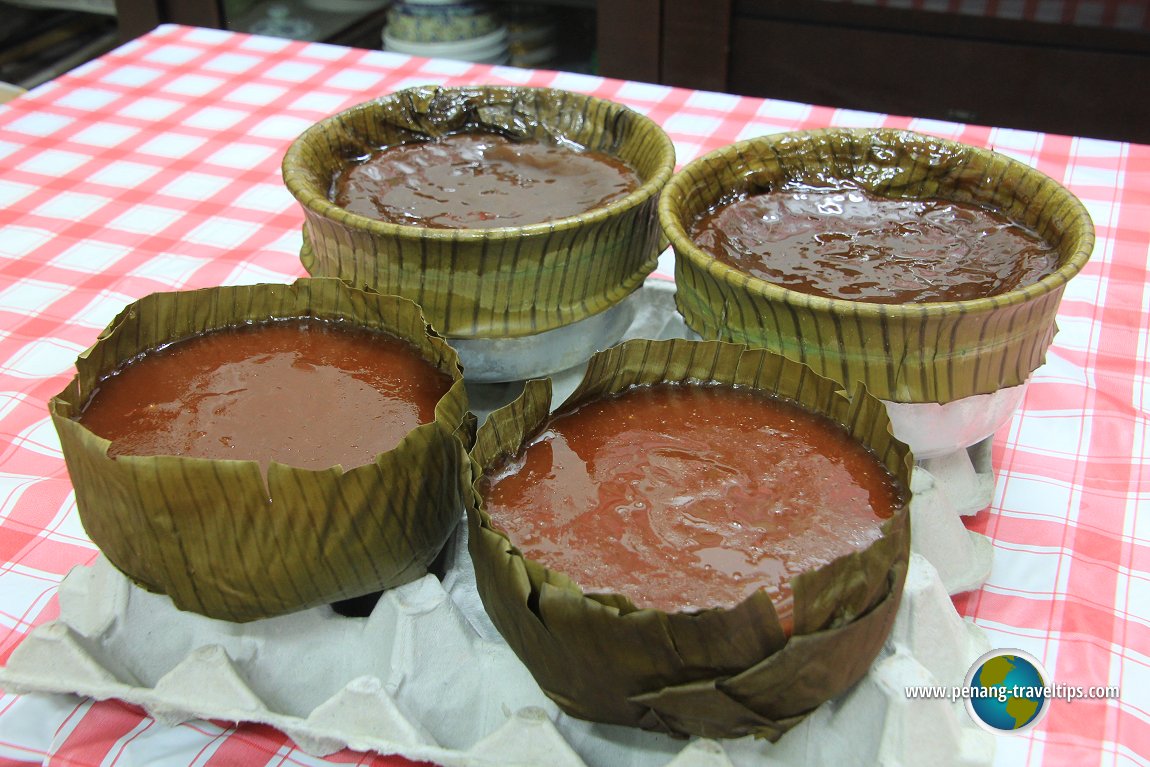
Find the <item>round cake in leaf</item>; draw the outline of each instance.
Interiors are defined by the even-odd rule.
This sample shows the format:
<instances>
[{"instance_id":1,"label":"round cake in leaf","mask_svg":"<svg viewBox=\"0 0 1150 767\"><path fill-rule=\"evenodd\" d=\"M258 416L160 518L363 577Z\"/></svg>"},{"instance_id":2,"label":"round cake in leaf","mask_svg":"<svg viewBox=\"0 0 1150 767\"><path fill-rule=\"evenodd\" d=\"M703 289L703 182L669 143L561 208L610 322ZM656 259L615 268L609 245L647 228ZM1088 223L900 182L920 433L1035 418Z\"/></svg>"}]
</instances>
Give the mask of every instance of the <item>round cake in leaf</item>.
<instances>
[{"instance_id":1,"label":"round cake in leaf","mask_svg":"<svg viewBox=\"0 0 1150 767\"><path fill-rule=\"evenodd\" d=\"M657 123L621 104L559 89L499 86L423 87L402 90L333 115L306 130L290 147L283 161L284 181L305 212L302 261L308 272L411 298L422 306L430 323L458 349L471 381L508 381L552 373L582 363L594 351L620 339L634 311L627 299L644 281L664 248L656 211L657 196L674 170L674 146Z\"/></svg>"},{"instance_id":2,"label":"round cake in leaf","mask_svg":"<svg viewBox=\"0 0 1150 767\"><path fill-rule=\"evenodd\" d=\"M461 517L472 423L457 357L448 345L430 332L417 307L405 299L351 289L340 281L318 279L287 285L260 285L153 294L130 305L77 361L78 375L50 404L86 531L111 562L144 588L168 594L178 607L220 619L246 621L360 596L422 577Z\"/></svg>"},{"instance_id":3,"label":"round cake in leaf","mask_svg":"<svg viewBox=\"0 0 1150 767\"><path fill-rule=\"evenodd\" d=\"M1094 245L1094 228L1086 208L1069 190L1037 170L997 152L923 134L887 129L827 129L760 136L723 147L689 163L670 180L659 202L660 222L676 253L676 304L687 325L702 337L760 346L801 361L848 387L859 381L889 405L896 431L922 459L955 451L987 438L1015 410L1030 374L1042 363L1055 332L1055 316L1067 282L1085 266Z\"/></svg>"},{"instance_id":4,"label":"round cake in leaf","mask_svg":"<svg viewBox=\"0 0 1150 767\"><path fill-rule=\"evenodd\" d=\"M491 415L479 431L473 455L477 477L469 538L481 597L493 621L542 687L567 712L581 718L704 737L778 736L825 700L841 693L865 673L886 639L898 603L909 554L909 449L892 437L883 406L860 389L850 398L805 366L761 350L721 342L630 341L595 356L579 389L552 415L547 382L530 381L521 398Z\"/></svg>"}]
</instances>

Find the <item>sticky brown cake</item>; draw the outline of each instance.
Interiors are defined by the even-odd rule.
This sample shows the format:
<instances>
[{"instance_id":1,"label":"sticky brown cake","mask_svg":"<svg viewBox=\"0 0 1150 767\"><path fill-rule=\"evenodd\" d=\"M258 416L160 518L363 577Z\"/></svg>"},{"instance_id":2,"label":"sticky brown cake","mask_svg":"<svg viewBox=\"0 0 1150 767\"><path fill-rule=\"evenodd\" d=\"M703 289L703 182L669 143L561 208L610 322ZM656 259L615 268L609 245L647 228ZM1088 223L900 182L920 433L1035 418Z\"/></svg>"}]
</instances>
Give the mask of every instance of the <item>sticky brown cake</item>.
<instances>
[{"instance_id":1,"label":"sticky brown cake","mask_svg":"<svg viewBox=\"0 0 1150 767\"><path fill-rule=\"evenodd\" d=\"M174 455L205 458L256 460L265 468L273 461L300 468L325 469L339 464L346 469L370 463L376 455L394 448L415 426L433 420L435 406L452 384L450 377L422 358L412 346L389 335L315 319L291 319L227 328L182 340L143 354L103 379L81 412L80 421L94 433L111 441L110 455Z\"/></svg>"},{"instance_id":2,"label":"sticky brown cake","mask_svg":"<svg viewBox=\"0 0 1150 767\"><path fill-rule=\"evenodd\" d=\"M456 133L424 141L389 146L338 172L333 182L331 201L353 213L397 224L446 229L481 229L529 225L581 214L623 197L640 186L641 178L625 162L604 153L587 150L570 144L512 140L494 133Z\"/></svg>"},{"instance_id":3,"label":"sticky brown cake","mask_svg":"<svg viewBox=\"0 0 1150 767\"><path fill-rule=\"evenodd\" d=\"M493 521L527 557L568 575L586 591L623 593L637 605L671 612L733 606L759 588L771 595L785 627L791 626L790 578L871 544L880 537L880 526L903 502L899 487L877 458L832 420L791 403L750 389L721 385L662 384L632 388L554 416L518 456L490 474L483 487L485 506Z\"/></svg>"},{"instance_id":4,"label":"sticky brown cake","mask_svg":"<svg viewBox=\"0 0 1150 767\"><path fill-rule=\"evenodd\" d=\"M720 261L747 274L795 291L831 298L890 304L965 300L997 295L1035 282L1058 268L1060 253L1037 234L993 210L950 200L884 198L845 183L821 188L795 184L764 193L738 196L721 202L695 219L688 233L697 245Z\"/></svg>"}]
</instances>

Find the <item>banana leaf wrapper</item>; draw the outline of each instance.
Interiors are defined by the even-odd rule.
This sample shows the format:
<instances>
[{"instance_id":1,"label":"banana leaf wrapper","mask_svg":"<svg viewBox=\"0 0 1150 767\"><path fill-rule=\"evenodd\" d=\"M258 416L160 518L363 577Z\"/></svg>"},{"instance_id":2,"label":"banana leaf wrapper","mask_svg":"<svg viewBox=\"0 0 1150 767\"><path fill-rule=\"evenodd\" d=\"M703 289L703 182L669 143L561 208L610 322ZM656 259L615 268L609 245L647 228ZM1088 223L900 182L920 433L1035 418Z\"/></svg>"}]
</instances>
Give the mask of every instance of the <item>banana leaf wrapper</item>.
<instances>
[{"instance_id":1,"label":"banana leaf wrapper","mask_svg":"<svg viewBox=\"0 0 1150 767\"><path fill-rule=\"evenodd\" d=\"M291 285L268 284L152 294L127 306L76 361L77 376L48 404L75 490L78 510L85 530L110 562L145 589L169 595L177 607L213 618L241 622L273 616L401 585L422 576L462 517L470 473L467 455L474 429L456 353L440 338L430 333L418 307L406 299L356 290L335 279L302 279ZM109 443L75 420L101 379L129 359L163 344L228 326L291 317L316 317L383 331L412 343L421 355L456 381L436 406L435 419L414 429L393 449L377 456L373 463L349 469L308 470L272 462L265 478L257 462L168 456L108 456Z\"/></svg>"},{"instance_id":2,"label":"banana leaf wrapper","mask_svg":"<svg viewBox=\"0 0 1150 767\"><path fill-rule=\"evenodd\" d=\"M312 126L291 145L282 163L283 180L306 214L301 262L311 275L335 277L419 302L432 325L445 336L463 338L505 338L527 336L560 327L601 312L636 290L655 266L664 247L656 212L657 196L674 169L674 147L665 132L650 119L620 104L557 89L483 86L452 88L426 86L403 90L341 112ZM434 229L383 222L349 212L331 201L328 193L339 170L385 146L460 132L494 132L516 139L570 141L624 160L640 174L641 186L626 197L585 214L527 226L484 230Z\"/></svg>"},{"instance_id":3,"label":"banana leaf wrapper","mask_svg":"<svg viewBox=\"0 0 1150 767\"><path fill-rule=\"evenodd\" d=\"M910 132L884 129L830 129L763 136L727 146L686 165L668 184L659 204L660 221L676 253L677 305L688 326L704 337L760 346L804 362L818 372L846 384L861 380L876 397L895 402L945 402L1020 384L1043 362L1056 330L1055 317L1066 284L1087 263L1094 245L1094 226L1082 202L1056 181L1020 162L991 151ZM1060 252L1060 267L1036 283L995 296L961 301L891 305L824 298L787 289L728 267L694 244L686 230L699 214L731 195L764 192L796 180L822 185L845 179L876 195L906 199L943 199L989 207L1037 232Z\"/></svg>"},{"instance_id":4,"label":"banana leaf wrapper","mask_svg":"<svg viewBox=\"0 0 1150 767\"><path fill-rule=\"evenodd\" d=\"M480 486L481 476L499 467L545 426L550 414L550 382L534 379L518 400L491 414L479 430L472 455L476 480L469 516L469 544L481 597L494 623L545 692L566 712L582 719L633 726L676 735L726 738L753 735L775 740L823 702L843 692L865 674L887 638L898 607L909 558L910 528L906 504L884 523L879 541L793 579L794 628L787 638L770 598L760 591L735 606L692 613L639 609L623 594L584 593L568 577L524 556L484 511ZM594 356L584 379L561 410L635 386L668 381L695 384L714 382L751 387L800 403L845 425L853 437L868 446L902 486L907 505L912 458L909 448L891 435L884 405L859 387L850 399L835 384L806 366L767 351L734 344L678 340L629 341Z\"/></svg>"}]
</instances>

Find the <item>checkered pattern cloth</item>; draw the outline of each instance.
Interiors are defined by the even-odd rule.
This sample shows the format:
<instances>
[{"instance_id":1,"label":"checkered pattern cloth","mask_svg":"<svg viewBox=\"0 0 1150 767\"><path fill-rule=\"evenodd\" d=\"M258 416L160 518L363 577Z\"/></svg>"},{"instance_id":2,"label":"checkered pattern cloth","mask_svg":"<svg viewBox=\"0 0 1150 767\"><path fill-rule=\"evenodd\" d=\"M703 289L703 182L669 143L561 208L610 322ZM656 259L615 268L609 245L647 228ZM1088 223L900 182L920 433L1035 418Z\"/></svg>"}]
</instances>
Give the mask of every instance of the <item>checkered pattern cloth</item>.
<instances>
[{"instance_id":1,"label":"checkered pattern cloth","mask_svg":"<svg viewBox=\"0 0 1150 767\"><path fill-rule=\"evenodd\" d=\"M97 556L77 518L72 490L45 404L71 378L75 358L124 304L154 291L264 281L285 282L300 276L301 212L282 184L278 165L288 145L307 125L354 104L409 85L485 83L555 86L621 101L659 121L674 139L680 164L736 140L770 132L832 125L910 128L1000 150L1062 181L1084 201L1096 222L1098 241L1093 261L1068 286L1059 316L1060 330L1019 411L993 442L997 487L992 505L969 522L994 540L994 570L984 588L956 599L957 609L987 631L995 647L1019 647L1040 659L1059 685L1120 685L1118 700L1053 702L1048 716L1029 734L998 737L998 765L1150 765L1150 452L1147 448L1150 341L1150 147L840 110L554 72L483 66L167 25L0 108L0 665L31 628L57 617L56 587L68 570ZM0 762L93 765L160 763L208 765L408 764L405 760L346 751L321 759L300 752L285 735L266 727L196 721L168 728L129 705L62 695L0 696Z\"/></svg>"}]
</instances>

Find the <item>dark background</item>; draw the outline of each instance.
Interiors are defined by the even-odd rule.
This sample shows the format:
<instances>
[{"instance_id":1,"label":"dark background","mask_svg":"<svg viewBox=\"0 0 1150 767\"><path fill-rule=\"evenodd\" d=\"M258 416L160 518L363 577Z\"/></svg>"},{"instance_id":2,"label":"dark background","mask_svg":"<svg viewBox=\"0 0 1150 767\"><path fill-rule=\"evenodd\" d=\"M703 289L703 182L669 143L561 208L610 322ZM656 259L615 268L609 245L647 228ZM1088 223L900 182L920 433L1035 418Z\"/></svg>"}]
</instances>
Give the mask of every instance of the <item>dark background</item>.
<instances>
[{"instance_id":1,"label":"dark background","mask_svg":"<svg viewBox=\"0 0 1150 767\"><path fill-rule=\"evenodd\" d=\"M591 72L612 77L863 110L1093 137L1150 143L1150 0L985 0L960 3L943 0L915 0L917 4L940 11L887 7L885 0L548 0L519 6L544 6L557 17L561 38L560 55L546 67ZM239 29L279 0L0 0L0 80L30 88L164 22ZM309 38L377 49L386 16L385 0L377 8L344 14L324 14ZM984 8L982 13L950 10L958 7Z\"/></svg>"}]
</instances>

